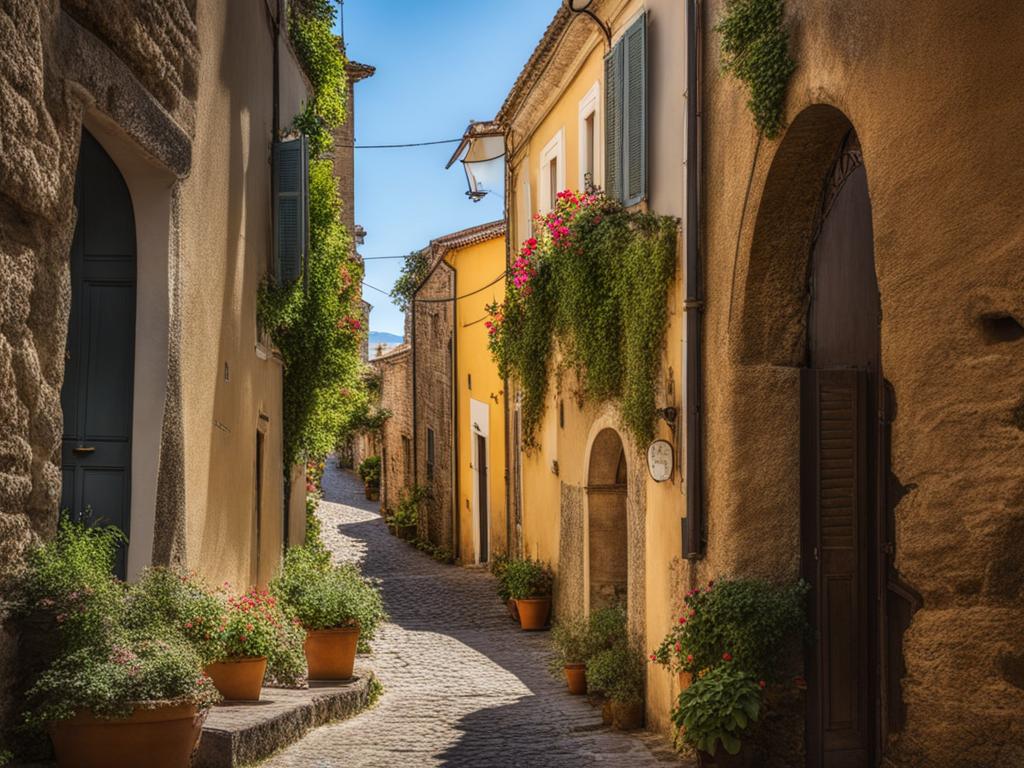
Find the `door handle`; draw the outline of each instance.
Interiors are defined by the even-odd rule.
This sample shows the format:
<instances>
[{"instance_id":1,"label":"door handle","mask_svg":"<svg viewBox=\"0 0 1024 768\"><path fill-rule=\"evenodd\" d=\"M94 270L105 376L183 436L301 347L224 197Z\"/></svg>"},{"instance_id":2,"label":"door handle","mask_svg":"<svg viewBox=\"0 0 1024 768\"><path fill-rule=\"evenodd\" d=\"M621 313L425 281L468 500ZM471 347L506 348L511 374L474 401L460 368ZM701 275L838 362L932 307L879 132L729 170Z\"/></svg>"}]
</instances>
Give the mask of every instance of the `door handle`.
<instances>
[{"instance_id":1,"label":"door handle","mask_svg":"<svg viewBox=\"0 0 1024 768\"><path fill-rule=\"evenodd\" d=\"M95 451L95 447L87 446L78 446L71 449L75 455L87 455L92 453Z\"/></svg>"}]
</instances>

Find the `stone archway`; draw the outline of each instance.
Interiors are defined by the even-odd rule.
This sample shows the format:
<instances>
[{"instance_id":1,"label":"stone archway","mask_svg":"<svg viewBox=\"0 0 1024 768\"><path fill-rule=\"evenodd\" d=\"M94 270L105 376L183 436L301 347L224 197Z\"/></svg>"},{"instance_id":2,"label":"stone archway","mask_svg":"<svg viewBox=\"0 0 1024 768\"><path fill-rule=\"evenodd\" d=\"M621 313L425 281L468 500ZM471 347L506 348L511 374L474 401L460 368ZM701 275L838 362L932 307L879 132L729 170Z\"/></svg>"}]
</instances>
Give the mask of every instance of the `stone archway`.
<instances>
[{"instance_id":1,"label":"stone archway","mask_svg":"<svg viewBox=\"0 0 1024 768\"><path fill-rule=\"evenodd\" d=\"M588 603L590 610L618 603L626 604L628 600L629 582L628 532L627 511L628 487L625 448L619 435L613 428L604 428L597 435L591 447L587 479L587 503Z\"/></svg>"}]
</instances>

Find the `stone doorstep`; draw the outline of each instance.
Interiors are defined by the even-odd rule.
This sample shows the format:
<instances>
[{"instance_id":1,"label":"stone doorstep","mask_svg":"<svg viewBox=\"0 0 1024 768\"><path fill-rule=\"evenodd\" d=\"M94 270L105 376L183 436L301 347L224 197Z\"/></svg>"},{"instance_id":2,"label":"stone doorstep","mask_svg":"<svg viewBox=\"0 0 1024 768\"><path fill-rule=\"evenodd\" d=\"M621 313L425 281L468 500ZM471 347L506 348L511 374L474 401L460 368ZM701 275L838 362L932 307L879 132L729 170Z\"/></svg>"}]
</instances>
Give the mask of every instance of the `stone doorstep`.
<instances>
[{"instance_id":1,"label":"stone doorstep","mask_svg":"<svg viewBox=\"0 0 1024 768\"><path fill-rule=\"evenodd\" d=\"M368 705L372 672L357 667L355 676L350 682L311 682L308 689L263 688L260 702L223 704L213 708L207 716L193 763L193 768L237 768L255 763L298 740L311 729L329 722L352 717Z\"/></svg>"}]
</instances>

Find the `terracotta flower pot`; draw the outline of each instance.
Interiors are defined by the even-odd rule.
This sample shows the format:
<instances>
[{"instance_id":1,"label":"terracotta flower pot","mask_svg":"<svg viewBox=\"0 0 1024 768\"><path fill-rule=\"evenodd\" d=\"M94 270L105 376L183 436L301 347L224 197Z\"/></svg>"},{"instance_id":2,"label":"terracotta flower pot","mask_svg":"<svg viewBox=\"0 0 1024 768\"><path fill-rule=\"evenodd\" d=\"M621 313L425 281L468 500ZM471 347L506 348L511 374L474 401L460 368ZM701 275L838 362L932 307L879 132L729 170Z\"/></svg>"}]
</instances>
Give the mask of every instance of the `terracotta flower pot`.
<instances>
[{"instance_id":1,"label":"terracotta flower pot","mask_svg":"<svg viewBox=\"0 0 1024 768\"><path fill-rule=\"evenodd\" d=\"M734 755L729 754L720 743L714 756L702 751L698 751L698 762L701 767L728 768L752 768L756 765L753 750L743 743L739 752Z\"/></svg>"},{"instance_id":2,"label":"terracotta flower pot","mask_svg":"<svg viewBox=\"0 0 1024 768\"><path fill-rule=\"evenodd\" d=\"M585 695L587 692L586 673L586 665L582 663L565 664L564 669L569 691L573 695Z\"/></svg>"},{"instance_id":3,"label":"terracotta flower pot","mask_svg":"<svg viewBox=\"0 0 1024 768\"><path fill-rule=\"evenodd\" d=\"M358 627L347 627L318 630L308 630L304 646L308 669L308 679L313 680L347 680L352 677L357 649L359 633Z\"/></svg>"},{"instance_id":4,"label":"terracotta flower pot","mask_svg":"<svg viewBox=\"0 0 1024 768\"><path fill-rule=\"evenodd\" d=\"M536 598L516 599L521 629L530 631L542 630L546 627L550 611L550 597Z\"/></svg>"},{"instance_id":5,"label":"terracotta flower pot","mask_svg":"<svg viewBox=\"0 0 1024 768\"><path fill-rule=\"evenodd\" d=\"M380 491L379 486L377 486L366 484L364 487L365 496L367 500L378 501L380 496Z\"/></svg>"},{"instance_id":6,"label":"terracotta flower pot","mask_svg":"<svg viewBox=\"0 0 1024 768\"><path fill-rule=\"evenodd\" d=\"M509 614L512 619L518 623L520 619L518 610L517 601L513 599L506 600L506 606L508 610Z\"/></svg>"},{"instance_id":7,"label":"terracotta flower pot","mask_svg":"<svg viewBox=\"0 0 1024 768\"><path fill-rule=\"evenodd\" d=\"M206 666L204 670L226 701L259 701L267 664L267 657L233 658L212 663Z\"/></svg>"},{"instance_id":8,"label":"terracotta flower pot","mask_svg":"<svg viewBox=\"0 0 1024 768\"><path fill-rule=\"evenodd\" d=\"M614 728L625 731L630 730L635 730L643 727L644 723L644 704L642 701L632 702L622 702L611 700L612 723Z\"/></svg>"},{"instance_id":9,"label":"terracotta flower pot","mask_svg":"<svg viewBox=\"0 0 1024 768\"><path fill-rule=\"evenodd\" d=\"M404 540L410 541L416 538L417 530L417 525L400 525L398 528L398 536Z\"/></svg>"},{"instance_id":10,"label":"terracotta flower pot","mask_svg":"<svg viewBox=\"0 0 1024 768\"><path fill-rule=\"evenodd\" d=\"M680 670L677 674L680 693L688 689L692 683L692 674L689 672Z\"/></svg>"},{"instance_id":11,"label":"terracotta flower pot","mask_svg":"<svg viewBox=\"0 0 1024 768\"><path fill-rule=\"evenodd\" d=\"M193 751L199 739L206 711L198 712L196 706L191 704L172 704L150 709L138 708L128 717L115 719L97 718L87 711L79 712L70 719L51 723L49 730L59 768L133 768L143 763L149 768L189 768Z\"/></svg>"}]
</instances>

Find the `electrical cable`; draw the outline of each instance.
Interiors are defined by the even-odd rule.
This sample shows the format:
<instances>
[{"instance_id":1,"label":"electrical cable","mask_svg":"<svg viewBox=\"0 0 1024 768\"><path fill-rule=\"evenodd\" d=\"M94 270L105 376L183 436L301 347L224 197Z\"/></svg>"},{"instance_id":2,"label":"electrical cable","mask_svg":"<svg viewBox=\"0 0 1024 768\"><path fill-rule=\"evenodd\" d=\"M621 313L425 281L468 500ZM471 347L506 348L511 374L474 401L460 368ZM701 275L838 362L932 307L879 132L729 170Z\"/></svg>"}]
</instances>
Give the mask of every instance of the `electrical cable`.
<instances>
[{"instance_id":1,"label":"electrical cable","mask_svg":"<svg viewBox=\"0 0 1024 768\"><path fill-rule=\"evenodd\" d=\"M504 271L488 283L483 286L468 293L456 297L452 297L429 299L414 299L418 303L440 303L456 301L472 296L483 291L492 286L501 280L506 278L507 274ZM362 286L369 288L387 296L391 296L391 293L370 284L362 280Z\"/></svg>"},{"instance_id":2,"label":"electrical cable","mask_svg":"<svg viewBox=\"0 0 1024 768\"><path fill-rule=\"evenodd\" d=\"M358 149L377 149L408 148L439 145L454 143L462 141L462 137L457 138L432 141L406 143L384 144L369 145L365 144L336 144L333 146L338 147Z\"/></svg>"}]
</instances>

